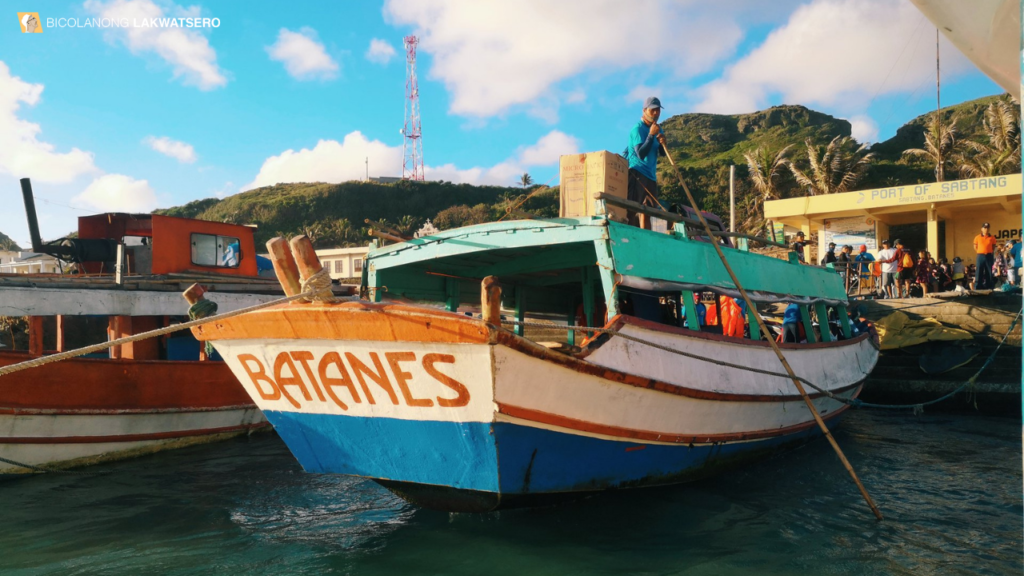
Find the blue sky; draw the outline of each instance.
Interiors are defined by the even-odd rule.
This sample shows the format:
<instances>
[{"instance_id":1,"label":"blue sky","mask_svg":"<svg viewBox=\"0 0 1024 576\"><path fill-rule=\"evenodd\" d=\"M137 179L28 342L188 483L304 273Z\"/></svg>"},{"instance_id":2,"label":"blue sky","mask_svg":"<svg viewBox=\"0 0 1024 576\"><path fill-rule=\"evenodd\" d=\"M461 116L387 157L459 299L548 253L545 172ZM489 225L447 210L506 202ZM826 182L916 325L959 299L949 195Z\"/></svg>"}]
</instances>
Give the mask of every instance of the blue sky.
<instances>
[{"instance_id":1,"label":"blue sky","mask_svg":"<svg viewBox=\"0 0 1024 576\"><path fill-rule=\"evenodd\" d=\"M557 183L557 155L604 149L620 151L646 95L660 95L667 116L694 111L740 113L783 103L800 104L853 121L855 135L866 142L888 139L902 123L934 108L934 27L905 0L658 1L614 2L607 0L522 1L388 0L381 2L173 2L162 0L89 0L84 2L28 1L16 8L39 13L44 32L23 35L13 8L0 27L0 187L11 208L0 213L0 230L28 244L17 178L32 177L44 236L52 239L75 229L77 216L104 211L145 211L282 181L340 181L363 177L367 155L371 176L401 176L405 64L402 36L416 33L421 39L418 60L424 157L429 179L512 185L525 170L538 182ZM943 40L943 103L948 105L1002 91ZM135 28L140 19L159 16L217 18L220 26L201 28ZM125 18L132 26L100 28L48 25L57 19Z\"/></svg>"}]
</instances>

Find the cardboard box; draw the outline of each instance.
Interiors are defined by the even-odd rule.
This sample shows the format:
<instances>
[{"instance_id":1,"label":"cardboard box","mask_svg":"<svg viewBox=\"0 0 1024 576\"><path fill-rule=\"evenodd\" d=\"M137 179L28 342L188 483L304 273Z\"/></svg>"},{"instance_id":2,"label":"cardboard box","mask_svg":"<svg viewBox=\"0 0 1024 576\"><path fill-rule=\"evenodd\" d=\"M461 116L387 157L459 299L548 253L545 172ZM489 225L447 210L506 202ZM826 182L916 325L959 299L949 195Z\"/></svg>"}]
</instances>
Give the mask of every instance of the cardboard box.
<instances>
[{"instance_id":1,"label":"cardboard box","mask_svg":"<svg viewBox=\"0 0 1024 576\"><path fill-rule=\"evenodd\" d=\"M583 217L596 215L594 193L602 192L626 199L628 183L628 161L620 155L607 151L560 156L560 217ZM626 222L626 209L608 205L607 209L609 218L621 222Z\"/></svg>"}]
</instances>

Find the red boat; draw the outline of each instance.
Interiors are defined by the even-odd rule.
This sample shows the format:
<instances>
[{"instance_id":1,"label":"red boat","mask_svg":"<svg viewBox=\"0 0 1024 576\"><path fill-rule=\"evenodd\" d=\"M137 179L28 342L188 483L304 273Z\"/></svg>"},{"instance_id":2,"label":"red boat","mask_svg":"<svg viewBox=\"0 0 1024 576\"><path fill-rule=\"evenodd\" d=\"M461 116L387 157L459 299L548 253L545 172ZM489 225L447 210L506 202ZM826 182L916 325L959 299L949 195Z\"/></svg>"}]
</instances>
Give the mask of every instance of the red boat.
<instances>
[{"instance_id":1,"label":"red boat","mask_svg":"<svg viewBox=\"0 0 1024 576\"><path fill-rule=\"evenodd\" d=\"M207 297L224 312L279 298L283 295L275 278L259 277L253 227L148 214L104 214L79 218L78 237L44 244L39 237L30 185L22 181L34 252L54 255L75 271L57 275L0 274L0 316L28 317L28 349L0 348L0 367L48 354L102 342L186 321L187 305L180 292L196 282L208 289ZM116 347L98 357L80 357L0 376L0 475L85 465L230 437L269 425L227 367L218 357L207 358L199 342L187 331Z\"/></svg>"}]
</instances>

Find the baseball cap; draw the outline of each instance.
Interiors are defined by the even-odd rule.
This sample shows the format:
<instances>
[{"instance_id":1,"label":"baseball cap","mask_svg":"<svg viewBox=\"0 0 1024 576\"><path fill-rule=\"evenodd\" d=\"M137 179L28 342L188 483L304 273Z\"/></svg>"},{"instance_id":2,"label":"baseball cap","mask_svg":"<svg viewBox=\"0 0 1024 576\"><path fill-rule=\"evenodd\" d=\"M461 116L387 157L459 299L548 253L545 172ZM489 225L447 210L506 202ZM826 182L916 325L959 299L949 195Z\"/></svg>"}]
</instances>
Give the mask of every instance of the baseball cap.
<instances>
[{"instance_id":1,"label":"baseball cap","mask_svg":"<svg viewBox=\"0 0 1024 576\"><path fill-rule=\"evenodd\" d=\"M982 226L984 228L989 228L990 226L988 222L984 222Z\"/></svg>"},{"instance_id":2,"label":"baseball cap","mask_svg":"<svg viewBox=\"0 0 1024 576\"><path fill-rule=\"evenodd\" d=\"M895 245L901 245L902 243L901 239L895 239L893 243Z\"/></svg>"},{"instance_id":3,"label":"baseball cap","mask_svg":"<svg viewBox=\"0 0 1024 576\"><path fill-rule=\"evenodd\" d=\"M659 98L655 97L649 97L645 100L644 107L645 109L652 108L661 108L662 106Z\"/></svg>"},{"instance_id":4,"label":"baseball cap","mask_svg":"<svg viewBox=\"0 0 1024 576\"><path fill-rule=\"evenodd\" d=\"M867 246L862 244L859 248L859 252L861 252L862 253L867 251Z\"/></svg>"},{"instance_id":5,"label":"baseball cap","mask_svg":"<svg viewBox=\"0 0 1024 576\"><path fill-rule=\"evenodd\" d=\"M827 245L831 247L835 247L837 245L833 242L831 242Z\"/></svg>"},{"instance_id":6,"label":"baseball cap","mask_svg":"<svg viewBox=\"0 0 1024 576\"><path fill-rule=\"evenodd\" d=\"M887 239L885 239L881 241L881 244L886 245L891 245L890 241Z\"/></svg>"}]
</instances>

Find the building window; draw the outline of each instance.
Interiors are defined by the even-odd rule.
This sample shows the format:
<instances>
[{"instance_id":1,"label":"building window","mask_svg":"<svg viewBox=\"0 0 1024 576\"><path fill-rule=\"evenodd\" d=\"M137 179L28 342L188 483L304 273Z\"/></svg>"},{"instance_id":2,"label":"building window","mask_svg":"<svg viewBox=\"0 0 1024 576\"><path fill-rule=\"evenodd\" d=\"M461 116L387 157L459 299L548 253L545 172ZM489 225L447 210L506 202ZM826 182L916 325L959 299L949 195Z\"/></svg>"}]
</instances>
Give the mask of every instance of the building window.
<instances>
[{"instance_id":1,"label":"building window","mask_svg":"<svg viewBox=\"0 0 1024 576\"><path fill-rule=\"evenodd\" d=\"M344 271L344 261L340 259L334 261L334 274L342 274Z\"/></svg>"},{"instance_id":2,"label":"building window","mask_svg":"<svg viewBox=\"0 0 1024 576\"><path fill-rule=\"evenodd\" d=\"M192 263L200 266L237 268L241 259L239 240L238 238L206 234L192 233L191 238Z\"/></svg>"},{"instance_id":3,"label":"building window","mask_svg":"<svg viewBox=\"0 0 1024 576\"><path fill-rule=\"evenodd\" d=\"M361 273L362 269L363 263L362 259L357 258L353 260L353 268L354 272L358 272Z\"/></svg>"}]
</instances>

